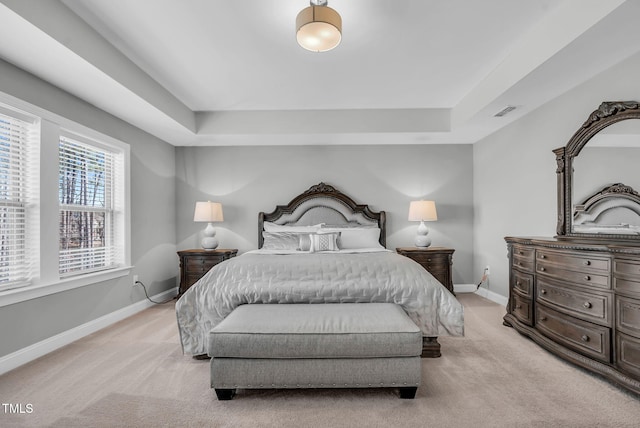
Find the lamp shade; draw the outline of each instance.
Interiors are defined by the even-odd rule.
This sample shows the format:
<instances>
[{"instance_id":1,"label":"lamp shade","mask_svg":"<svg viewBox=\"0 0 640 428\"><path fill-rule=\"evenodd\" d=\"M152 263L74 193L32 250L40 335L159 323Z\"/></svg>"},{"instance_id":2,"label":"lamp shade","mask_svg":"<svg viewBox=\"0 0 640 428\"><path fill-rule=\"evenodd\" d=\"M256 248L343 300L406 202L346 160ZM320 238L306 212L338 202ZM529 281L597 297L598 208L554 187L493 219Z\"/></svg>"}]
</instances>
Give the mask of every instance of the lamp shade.
<instances>
[{"instance_id":1,"label":"lamp shade","mask_svg":"<svg viewBox=\"0 0 640 428\"><path fill-rule=\"evenodd\" d=\"M336 47L341 41L342 22L341 17L335 10L325 5L319 6L312 5L302 10L298 15L296 19L296 34L297 40L300 46L310 51L318 52L322 52L330 50Z\"/></svg>"},{"instance_id":2,"label":"lamp shade","mask_svg":"<svg viewBox=\"0 0 640 428\"><path fill-rule=\"evenodd\" d=\"M224 220L223 216L223 212L221 203L208 201L206 202L196 202L195 210L194 215L194 222L220 222Z\"/></svg>"},{"instance_id":3,"label":"lamp shade","mask_svg":"<svg viewBox=\"0 0 640 428\"><path fill-rule=\"evenodd\" d=\"M435 203L434 201L424 200L419 201L412 201L410 204L408 219L410 221L437 221L437 213Z\"/></svg>"}]
</instances>

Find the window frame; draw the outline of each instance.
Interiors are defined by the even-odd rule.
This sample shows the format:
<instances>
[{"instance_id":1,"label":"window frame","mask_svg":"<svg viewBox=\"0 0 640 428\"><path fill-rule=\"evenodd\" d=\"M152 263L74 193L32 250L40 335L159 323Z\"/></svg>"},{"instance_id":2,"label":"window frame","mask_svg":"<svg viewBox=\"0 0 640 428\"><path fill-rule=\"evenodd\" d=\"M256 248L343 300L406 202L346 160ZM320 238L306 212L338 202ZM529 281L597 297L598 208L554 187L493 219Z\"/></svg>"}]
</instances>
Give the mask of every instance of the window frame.
<instances>
[{"instance_id":1,"label":"window frame","mask_svg":"<svg viewBox=\"0 0 640 428\"><path fill-rule=\"evenodd\" d=\"M35 231L34 246L40 250L35 258L39 264L38 275L34 277L29 285L0 291L0 307L40 297L123 277L129 275L131 270L131 240L130 219L131 215L130 186L130 148L129 144L42 108L0 91L0 103L39 118L40 122L39 158L38 160L40 189L32 210L37 210L39 220ZM62 133L72 134L98 143L122 154L122 167L123 193L120 200L123 205L121 212L121 230L116 235L117 239L121 240L123 260L122 264L114 268L66 277L61 277L58 270L59 262L59 220L58 183L59 173L58 162L50 162L51 159L58 159L59 138Z\"/></svg>"},{"instance_id":2,"label":"window frame","mask_svg":"<svg viewBox=\"0 0 640 428\"><path fill-rule=\"evenodd\" d=\"M38 154L40 121L38 117L4 104L0 104L0 114L9 117L10 122L19 121L25 124L26 133L21 141L20 147L16 148L9 142L9 151L4 153L8 154L7 158L19 158L18 162L11 161L9 171L6 173L14 179L9 180L10 185L7 189L14 195L9 202L8 207L13 206L15 210L22 210L22 221L14 225L22 228L22 233L18 233L16 239L22 242L21 249L24 254L23 263L19 265L25 274L23 277L12 279L5 283L0 283L0 292L29 285L33 277L37 276L37 258L31 253L38 249L30 246L33 236L34 222L31 215L34 194L37 190L37 186L33 186L33 180L38 180L39 175L33 161L39 158ZM15 235L17 230L13 229L11 233ZM16 187L15 182L20 183ZM12 248L12 252L18 249ZM15 191L19 193L16 197Z\"/></svg>"},{"instance_id":3,"label":"window frame","mask_svg":"<svg viewBox=\"0 0 640 428\"><path fill-rule=\"evenodd\" d=\"M88 149L96 153L101 153L108 157L108 171L105 170L104 199L104 206L72 204L68 205L59 200L59 213L61 214L66 211L105 214L105 227L108 231L105 235L105 253L104 258L107 263L112 258L114 265L109 265L62 272L63 266L59 259L59 269L60 277L64 278L117 268L118 264L122 265L120 243L117 237L119 230L118 220L120 216L118 198L124 184L120 180L121 174L117 173L122 167L121 153L110 147L74 134L66 130L62 130L60 134L60 145L75 144L81 151ZM84 248L77 250L65 250L74 251L87 255L95 251ZM59 250L59 256L62 257L64 250ZM60 165L63 160L59 155L58 161ZM80 152L74 150L74 154Z\"/></svg>"}]
</instances>

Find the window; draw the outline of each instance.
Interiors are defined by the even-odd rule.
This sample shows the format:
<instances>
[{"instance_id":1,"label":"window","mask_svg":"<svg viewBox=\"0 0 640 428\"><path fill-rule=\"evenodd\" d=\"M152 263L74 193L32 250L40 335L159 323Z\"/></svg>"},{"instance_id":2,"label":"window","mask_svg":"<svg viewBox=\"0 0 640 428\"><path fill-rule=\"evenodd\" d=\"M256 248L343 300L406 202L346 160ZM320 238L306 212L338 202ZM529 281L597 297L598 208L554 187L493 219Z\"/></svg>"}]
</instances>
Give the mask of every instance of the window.
<instances>
[{"instance_id":1,"label":"window","mask_svg":"<svg viewBox=\"0 0 640 428\"><path fill-rule=\"evenodd\" d=\"M130 241L129 170L130 148L128 144L39 107L0 92L0 307L43 296L122 277L130 273Z\"/></svg>"},{"instance_id":2,"label":"window","mask_svg":"<svg viewBox=\"0 0 640 428\"><path fill-rule=\"evenodd\" d=\"M35 119L0 106L0 289L6 289L27 284L31 279L33 273L32 266L32 253L29 249L28 240L28 218L29 190L29 171L28 152L32 141L38 129Z\"/></svg>"},{"instance_id":3,"label":"window","mask_svg":"<svg viewBox=\"0 0 640 428\"><path fill-rule=\"evenodd\" d=\"M68 136L64 134L60 137L59 148L59 187L58 192L60 212L59 219L59 272L62 277L112 268L122 263L122 251L118 244L117 235L118 225L117 198L120 187L117 178L117 171L122 168L118 154L104 148L100 144L75 136Z\"/></svg>"}]
</instances>

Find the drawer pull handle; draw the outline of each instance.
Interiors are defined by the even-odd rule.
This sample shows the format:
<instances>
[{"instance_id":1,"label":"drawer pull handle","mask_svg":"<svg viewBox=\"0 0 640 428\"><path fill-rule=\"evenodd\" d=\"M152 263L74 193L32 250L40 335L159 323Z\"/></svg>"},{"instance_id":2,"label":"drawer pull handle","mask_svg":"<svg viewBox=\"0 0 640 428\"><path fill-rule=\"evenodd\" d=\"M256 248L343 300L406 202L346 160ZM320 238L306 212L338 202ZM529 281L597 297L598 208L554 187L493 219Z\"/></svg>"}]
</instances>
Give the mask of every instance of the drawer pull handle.
<instances>
[{"instance_id":1,"label":"drawer pull handle","mask_svg":"<svg viewBox=\"0 0 640 428\"><path fill-rule=\"evenodd\" d=\"M542 254L540 256L541 259L546 259L546 255Z\"/></svg>"},{"instance_id":2,"label":"drawer pull handle","mask_svg":"<svg viewBox=\"0 0 640 428\"><path fill-rule=\"evenodd\" d=\"M540 321L546 321L547 319L547 317L545 316L541 316L540 319Z\"/></svg>"},{"instance_id":3,"label":"drawer pull handle","mask_svg":"<svg viewBox=\"0 0 640 428\"><path fill-rule=\"evenodd\" d=\"M591 264L592 263L588 260L586 260L582 263L586 266L590 266Z\"/></svg>"},{"instance_id":4,"label":"drawer pull handle","mask_svg":"<svg viewBox=\"0 0 640 428\"><path fill-rule=\"evenodd\" d=\"M541 268L539 269L542 273L543 272L547 270L543 267L539 267Z\"/></svg>"},{"instance_id":5,"label":"drawer pull handle","mask_svg":"<svg viewBox=\"0 0 640 428\"><path fill-rule=\"evenodd\" d=\"M592 308L592 304L588 301L584 303L583 306L583 307L588 309L591 308Z\"/></svg>"},{"instance_id":6,"label":"drawer pull handle","mask_svg":"<svg viewBox=\"0 0 640 428\"><path fill-rule=\"evenodd\" d=\"M517 262L518 267L519 266L522 266L522 263L521 262Z\"/></svg>"},{"instance_id":7,"label":"drawer pull handle","mask_svg":"<svg viewBox=\"0 0 640 428\"><path fill-rule=\"evenodd\" d=\"M588 342L590 340L589 336L585 335L582 335L581 340L585 342Z\"/></svg>"},{"instance_id":8,"label":"drawer pull handle","mask_svg":"<svg viewBox=\"0 0 640 428\"><path fill-rule=\"evenodd\" d=\"M522 285L520 281L516 281L516 286L521 286Z\"/></svg>"},{"instance_id":9,"label":"drawer pull handle","mask_svg":"<svg viewBox=\"0 0 640 428\"><path fill-rule=\"evenodd\" d=\"M523 307L519 304L516 304L515 307L515 309L520 309Z\"/></svg>"},{"instance_id":10,"label":"drawer pull handle","mask_svg":"<svg viewBox=\"0 0 640 428\"><path fill-rule=\"evenodd\" d=\"M544 295L547 293L546 289L541 289L541 294Z\"/></svg>"},{"instance_id":11,"label":"drawer pull handle","mask_svg":"<svg viewBox=\"0 0 640 428\"><path fill-rule=\"evenodd\" d=\"M590 281L591 279L592 278L588 275L587 275L583 278L587 281Z\"/></svg>"}]
</instances>

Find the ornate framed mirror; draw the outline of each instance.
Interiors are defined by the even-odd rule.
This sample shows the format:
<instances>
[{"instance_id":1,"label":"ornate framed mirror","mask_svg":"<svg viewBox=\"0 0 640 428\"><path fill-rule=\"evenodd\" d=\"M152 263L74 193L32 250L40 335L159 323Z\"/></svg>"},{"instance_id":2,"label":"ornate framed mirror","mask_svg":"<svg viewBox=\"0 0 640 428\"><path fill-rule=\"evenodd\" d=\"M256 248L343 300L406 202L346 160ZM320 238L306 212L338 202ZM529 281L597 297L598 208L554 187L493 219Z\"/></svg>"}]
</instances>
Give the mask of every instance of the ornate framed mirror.
<instances>
[{"instance_id":1,"label":"ornate framed mirror","mask_svg":"<svg viewBox=\"0 0 640 428\"><path fill-rule=\"evenodd\" d=\"M624 241L640 241L640 145L640 120L632 120L640 118L640 103L636 101L616 101L602 103L598 109L591 113L580 129L576 131L566 146L554 150L557 162L557 197L558 213L556 234L558 238L587 238L591 240Z\"/></svg>"}]
</instances>

